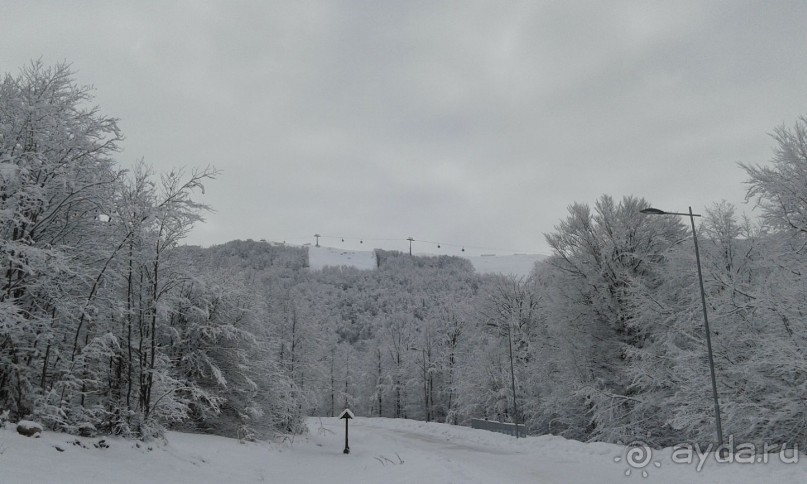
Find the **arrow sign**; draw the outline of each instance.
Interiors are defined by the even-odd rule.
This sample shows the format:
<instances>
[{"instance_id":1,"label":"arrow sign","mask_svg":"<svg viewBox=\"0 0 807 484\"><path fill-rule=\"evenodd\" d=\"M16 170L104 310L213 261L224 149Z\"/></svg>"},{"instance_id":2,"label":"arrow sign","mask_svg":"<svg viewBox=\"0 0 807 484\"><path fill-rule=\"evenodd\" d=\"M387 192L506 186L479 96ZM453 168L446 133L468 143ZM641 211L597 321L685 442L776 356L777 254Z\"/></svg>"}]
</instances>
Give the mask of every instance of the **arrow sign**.
<instances>
[{"instance_id":1,"label":"arrow sign","mask_svg":"<svg viewBox=\"0 0 807 484\"><path fill-rule=\"evenodd\" d=\"M348 424L349 420L354 418L354 415L350 409L347 408L341 412L338 418L341 419L345 419L345 446L343 452L345 454L349 454L350 452L348 440Z\"/></svg>"}]
</instances>

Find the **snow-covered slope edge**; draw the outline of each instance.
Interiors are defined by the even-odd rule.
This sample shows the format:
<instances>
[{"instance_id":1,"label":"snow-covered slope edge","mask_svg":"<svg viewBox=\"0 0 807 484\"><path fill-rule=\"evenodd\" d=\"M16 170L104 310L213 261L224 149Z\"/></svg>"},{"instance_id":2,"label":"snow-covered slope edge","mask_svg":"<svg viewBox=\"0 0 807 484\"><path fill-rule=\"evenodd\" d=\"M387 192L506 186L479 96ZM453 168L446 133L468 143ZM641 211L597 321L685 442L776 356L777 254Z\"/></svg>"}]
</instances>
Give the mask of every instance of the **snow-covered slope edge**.
<instances>
[{"instance_id":1,"label":"snow-covered slope edge","mask_svg":"<svg viewBox=\"0 0 807 484\"><path fill-rule=\"evenodd\" d=\"M342 266L353 267L363 270L371 270L376 268L377 262L374 251L359 251L340 249L322 246L308 246L309 265L312 270L319 270L327 266L337 267ZM536 263L547 257L539 254L514 254L510 255L470 256L464 258L470 261L477 272L481 274L500 274L513 275L519 277L527 277Z\"/></svg>"},{"instance_id":2,"label":"snow-covered slope edge","mask_svg":"<svg viewBox=\"0 0 807 484\"><path fill-rule=\"evenodd\" d=\"M467 257L471 262L477 273L484 274L498 274L513 275L519 277L528 277L536 263L546 258L546 256L538 254L512 254L514 255L478 256Z\"/></svg>"},{"instance_id":3,"label":"snow-covered slope edge","mask_svg":"<svg viewBox=\"0 0 807 484\"><path fill-rule=\"evenodd\" d=\"M654 450L645 464L634 456L634 465L627 464L624 446L601 443L584 443L553 436L530 437L521 439L482 430L402 419L368 418L358 416L350 422L350 454L344 455L344 422L334 418L308 418L309 434L275 444L261 443L244 443L224 437L168 432L165 441L143 442L106 437L85 438L45 431L39 439L17 435L10 424L0 431L0 480L4 483L123 483L161 482L183 484L270 482L277 483L329 482L334 484L360 482L378 483L461 482L466 484L496 482L521 483L557 483L578 482L623 483L636 479L649 483L720 482L743 484L759 482L802 483L807 472L807 457L794 464L782 464L776 454L769 455L767 464L716 463L711 453L699 469L697 459L691 464L672 462L672 449ZM648 473L646 480L641 477L642 470Z\"/></svg>"},{"instance_id":4,"label":"snow-covered slope edge","mask_svg":"<svg viewBox=\"0 0 807 484\"><path fill-rule=\"evenodd\" d=\"M377 268L377 261L374 251L356 251L320 246L308 246L309 265L312 270L320 270L324 267L328 266L335 267L343 266L354 267L361 270L371 270Z\"/></svg>"}]
</instances>

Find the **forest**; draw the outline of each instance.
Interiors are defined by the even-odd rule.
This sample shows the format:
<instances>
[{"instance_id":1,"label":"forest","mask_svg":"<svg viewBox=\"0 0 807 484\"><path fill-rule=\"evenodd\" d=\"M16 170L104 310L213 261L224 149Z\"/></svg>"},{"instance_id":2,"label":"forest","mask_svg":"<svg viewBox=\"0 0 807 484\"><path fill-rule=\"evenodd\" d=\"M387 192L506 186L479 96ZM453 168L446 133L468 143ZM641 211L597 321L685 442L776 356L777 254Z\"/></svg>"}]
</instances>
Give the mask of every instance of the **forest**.
<instances>
[{"instance_id":1,"label":"forest","mask_svg":"<svg viewBox=\"0 0 807 484\"><path fill-rule=\"evenodd\" d=\"M183 245L183 239L211 208L197 201L206 184L215 187L216 169L158 171L143 161L126 171L116 158L123 135L116 121L94 106L91 88L77 84L70 65L33 62L15 74L5 74L0 85L0 415L8 419L31 418L54 430L85 435L107 433L144 439L170 428L255 439L305 431L304 416L333 416L349 405L357 415L418 419L464 425L473 417L524 423L532 434L553 434L583 441L627 442L638 439L655 446L714 440L714 413L693 237L686 218L642 214L652 202L633 195L599 197L593 204L573 202L546 239L554 252L525 279L477 274L467 260L444 256L427 258L377 249L378 269L369 271L340 267L310 270L306 248L246 240L205 248ZM703 213L697 228L723 428L739 442L807 442L807 116L788 126L774 127L771 159L736 167L747 175L747 196L757 218L738 216L736 207L718 201Z\"/></svg>"}]
</instances>

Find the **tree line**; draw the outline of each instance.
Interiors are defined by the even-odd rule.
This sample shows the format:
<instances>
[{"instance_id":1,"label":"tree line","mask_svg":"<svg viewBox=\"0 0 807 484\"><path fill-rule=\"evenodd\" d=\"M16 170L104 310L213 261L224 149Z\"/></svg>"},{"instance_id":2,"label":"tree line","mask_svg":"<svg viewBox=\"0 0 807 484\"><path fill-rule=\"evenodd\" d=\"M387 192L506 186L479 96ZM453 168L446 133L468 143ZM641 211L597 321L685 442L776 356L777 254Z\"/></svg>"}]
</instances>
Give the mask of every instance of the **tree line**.
<instances>
[{"instance_id":1,"label":"tree line","mask_svg":"<svg viewBox=\"0 0 807 484\"><path fill-rule=\"evenodd\" d=\"M129 171L121 170L113 158L123 137L114 118L103 115L92 103L91 88L77 84L68 64L49 66L34 61L15 76L7 74L0 84L0 256L4 271L0 289L0 405L13 417L35 417L53 428L74 432L108 432L136 436L158 435L164 425L186 421L204 422L221 414L234 414L239 426L231 431L252 434L248 422L266 414L266 405L256 403L264 392L277 390L277 399L292 395L274 375L281 372L261 357L260 323L238 284L198 270L189 261L189 254L177 250L180 241L209 208L192 198L218 172L209 168L186 173L180 170L159 175L142 161Z\"/></svg>"},{"instance_id":2,"label":"tree line","mask_svg":"<svg viewBox=\"0 0 807 484\"><path fill-rule=\"evenodd\" d=\"M159 174L142 162L125 172L113 160L122 136L115 121L91 105L91 90L76 84L69 66L33 63L0 83L0 258L4 271L0 293L0 406L16 417L34 417L53 428L75 433L101 431L139 437L159 434L167 426L257 439L275 432L303 432L306 415L335 415L347 405L362 415L423 419L464 425L471 417L522 422L535 434L554 434L585 441L627 442L638 439L660 447L682 441L712 442L714 415L691 230L681 219L642 214L649 202L641 198L601 196L593 205L575 202L546 239L554 252L525 279L477 274L467 260L450 257L418 257L378 250L379 269L368 272L344 267L309 270L306 249L251 241L235 241L206 249L181 245L182 239L208 209L193 198L218 173L213 169ZM740 166L748 176L748 199L756 205L758 220L737 216L735 207L721 201L708 208L698 228L724 430L738 441L804 442L807 435L807 326L804 315L807 232L807 118L800 118L793 127L780 127L772 134L777 148L768 164Z\"/></svg>"}]
</instances>

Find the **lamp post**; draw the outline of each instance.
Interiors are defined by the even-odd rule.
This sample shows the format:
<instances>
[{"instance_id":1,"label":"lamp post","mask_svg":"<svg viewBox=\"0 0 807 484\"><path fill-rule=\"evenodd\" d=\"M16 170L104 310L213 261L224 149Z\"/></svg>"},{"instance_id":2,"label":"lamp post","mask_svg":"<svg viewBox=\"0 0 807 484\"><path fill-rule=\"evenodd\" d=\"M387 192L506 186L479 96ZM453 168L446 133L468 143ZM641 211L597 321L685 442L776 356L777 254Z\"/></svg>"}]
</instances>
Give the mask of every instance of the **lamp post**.
<instances>
[{"instance_id":1,"label":"lamp post","mask_svg":"<svg viewBox=\"0 0 807 484\"><path fill-rule=\"evenodd\" d=\"M705 328L708 358L711 380L712 391L713 395L718 446L723 446L723 437L718 397L712 348L705 296L700 258L695 226L694 221L694 217L700 217L700 214L694 214L689 206L689 213L666 212L655 208L648 208L641 210L641 213L652 215L667 215L688 216L691 222L698 274L702 304L704 324Z\"/></svg>"}]
</instances>

